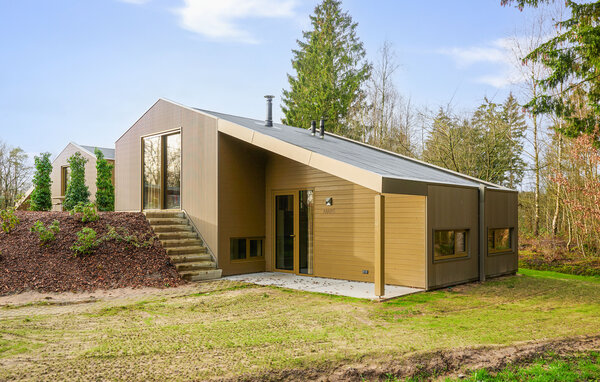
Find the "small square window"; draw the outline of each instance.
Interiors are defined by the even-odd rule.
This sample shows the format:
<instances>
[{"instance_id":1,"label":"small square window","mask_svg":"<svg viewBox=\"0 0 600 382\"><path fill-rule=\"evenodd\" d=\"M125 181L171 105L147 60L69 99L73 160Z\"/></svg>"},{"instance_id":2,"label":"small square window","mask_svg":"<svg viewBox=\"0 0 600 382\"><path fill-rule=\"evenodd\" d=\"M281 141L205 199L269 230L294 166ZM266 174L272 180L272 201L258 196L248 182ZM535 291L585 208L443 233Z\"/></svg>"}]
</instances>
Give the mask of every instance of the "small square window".
<instances>
[{"instance_id":1,"label":"small square window","mask_svg":"<svg viewBox=\"0 0 600 382\"><path fill-rule=\"evenodd\" d=\"M468 255L468 230L436 230L434 233L434 260L440 260L452 258L467 257Z\"/></svg>"},{"instance_id":2,"label":"small square window","mask_svg":"<svg viewBox=\"0 0 600 382\"><path fill-rule=\"evenodd\" d=\"M230 256L231 260L242 260L246 259L246 239L231 239L230 242Z\"/></svg>"},{"instance_id":3,"label":"small square window","mask_svg":"<svg viewBox=\"0 0 600 382\"><path fill-rule=\"evenodd\" d=\"M512 228L500 228L498 229L488 229L488 252L493 253L510 252L512 249Z\"/></svg>"},{"instance_id":4,"label":"small square window","mask_svg":"<svg viewBox=\"0 0 600 382\"><path fill-rule=\"evenodd\" d=\"M250 248L249 255L251 257L262 257L263 255L263 240L261 239L250 239L249 242L249 250Z\"/></svg>"}]
</instances>

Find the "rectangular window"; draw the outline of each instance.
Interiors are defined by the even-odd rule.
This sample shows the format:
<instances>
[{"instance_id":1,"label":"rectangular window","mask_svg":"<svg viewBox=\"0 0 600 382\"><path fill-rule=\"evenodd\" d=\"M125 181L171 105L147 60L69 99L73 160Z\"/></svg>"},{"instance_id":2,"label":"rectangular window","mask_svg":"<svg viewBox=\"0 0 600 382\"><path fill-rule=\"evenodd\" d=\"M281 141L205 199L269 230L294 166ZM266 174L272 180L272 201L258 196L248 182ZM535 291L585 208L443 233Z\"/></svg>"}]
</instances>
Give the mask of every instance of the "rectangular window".
<instances>
[{"instance_id":1,"label":"rectangular window","mask_svg":"<svg viewBox=\"0 0 600 382\"><path fill-rule=\"evenodd\" d=\"M233 261L241 260L258 259L264 257L264 238L230 238L230 259Z\"/></svg>"},{"instance_id":2,"label":"rectangular window","mask_svg":"<svg viewBox=\"0 0 600 382\"><path fill-rule=\"evenodd\" d=\"M436 230L434 233L434 260L440 260L454 258L464 257L468 256L468 230Z\"/></svg>"},{"instance_id":3,"label":"rectangular window","mask_svg":"<svg viewBox=\"0 0 600 382\"><path fill-rule=\"evenodd\" d=\"M178 209L181 205L180 197L181 175L181 133L170 134L145 137L142 139L143 181L143 209Z\"/></svg>"},{"instance_id":4,"label":"rectangular window","mask_svg":"<svg viewBox=\"0 0 600 382\"><path fill-rule=\"evenodd\" d=\"M64 196L66 195L67 186L70 179L70 170L69 166L62 166L61 169L61 195Z\"/></svg>"},{"instance_id":5,"label":"rectangular window","mask_svg":"<svg viewBox=\"0 0 600 382\"><path fill-rule=\"evenodd\" d=\"M497 228L495 229L488 229L488 253L495 253L508 252L512 251L512 228Z\"/></svg>"}]
</instances>

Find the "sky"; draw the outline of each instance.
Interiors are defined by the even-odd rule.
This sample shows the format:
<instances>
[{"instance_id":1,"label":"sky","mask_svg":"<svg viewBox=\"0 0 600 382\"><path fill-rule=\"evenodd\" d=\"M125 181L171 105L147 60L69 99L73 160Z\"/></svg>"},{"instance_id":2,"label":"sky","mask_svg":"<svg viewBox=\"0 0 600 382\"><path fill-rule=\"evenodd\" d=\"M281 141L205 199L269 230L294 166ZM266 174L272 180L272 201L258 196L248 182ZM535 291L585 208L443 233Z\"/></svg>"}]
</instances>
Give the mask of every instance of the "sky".
<instances>
[{"instance_id":1,"label":"sky","mask_svg":"<svg viewBox=\"0 0 600 382\"><path fill-rule=\"evenodd\" d=\"M292 73L290 60L303 31L310 28L309 17L318 1L309 0L0 0L0 141L22 148L32 155L47 151L56 155L71 141L85 145L109 147L161 96L189 106L262 119L265 113L264 94L275 94L274 119L282 118L280 104L282 89L288 88L287 73ZM512 7L502 7L499 0L418 0L344 0L342 6L358 24L357 33L364 44L369 61L376 60L379 48L385 40L391 41L400 65L394 79L399 92L417 107L434 109L451 103L456 109L469 110L480 104L485 96L501 102L515 85L506 40L519 31L529 15Z\"/></svg>"}]
</instances>

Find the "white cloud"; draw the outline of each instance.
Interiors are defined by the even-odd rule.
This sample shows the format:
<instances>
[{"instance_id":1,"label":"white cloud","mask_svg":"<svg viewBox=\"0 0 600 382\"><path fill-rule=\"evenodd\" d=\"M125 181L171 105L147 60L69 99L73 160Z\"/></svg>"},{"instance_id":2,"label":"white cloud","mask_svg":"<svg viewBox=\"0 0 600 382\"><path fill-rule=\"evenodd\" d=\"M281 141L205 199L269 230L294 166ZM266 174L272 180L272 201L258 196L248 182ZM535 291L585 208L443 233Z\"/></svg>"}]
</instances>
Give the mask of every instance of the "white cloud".
<instances>
[{"instance_id":1,"label":"white cloud","mask_svg":"<svg viewBox=\"0 0 600 382\"><path fill-rule=\"evenodd\" d=\"M521 63L517 53L515 55L516 47L523 46L523 43L528 40L527 36L516 39L506 38L501 38L490 42L482 46L458 47L440 50L439 53L450 56L455 62L459 69L466 69L471 67L485 65L491 73L474 78L474 81L480 83L492 86L498 88L502 88L511 85L521 83L525 81L522 70L520 70Z\"/></svg>"},{"instance_id":2,"label":"white cloud","mask_svg":"<svg viewBox=\"0 0 600 382\"><path fill-rule=\"evenodd\" d=\"M266 18L286 18L293 17L296 0L184 0L184 6L174 11L180 16L180 23L183 28L215 40L222 40L239 41L249 43L254 43L258 41L241 25L240 20Z\"/></svg>"}]
</instances>

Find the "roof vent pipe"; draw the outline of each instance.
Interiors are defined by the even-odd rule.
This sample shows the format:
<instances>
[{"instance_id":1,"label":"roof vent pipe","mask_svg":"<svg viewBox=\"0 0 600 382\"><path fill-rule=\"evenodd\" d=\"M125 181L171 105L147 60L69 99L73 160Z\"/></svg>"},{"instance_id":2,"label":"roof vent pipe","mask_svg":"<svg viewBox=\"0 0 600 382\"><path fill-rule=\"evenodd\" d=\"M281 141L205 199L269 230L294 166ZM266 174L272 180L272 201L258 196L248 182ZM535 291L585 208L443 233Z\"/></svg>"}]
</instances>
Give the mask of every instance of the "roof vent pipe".
<instances>
[{"instance_id":1,"label":"roof vent pipe","mask_svg":"<svg viewBox=\"0 0 600 382\"><path fill-rule=\"evenodd\" d=\"M314 136L315 136L316 132L316 122L317 121L313 120L311 122L311 135Z\"/></svg>"},{"instance_id":2,"label":"roof vent pipe","mask_svg":"<svg viewBox=\"0 0 600 382\"><path fill-rule=\"evenodd\" d=\"M320 138L322 139L324 138L325 128L325 119L323 118L321 118L320 123Z\"/></svg>"},{"instance_id":3,"label":"roof vent pipe","mask_svg":"<svg viewBox=\"0 0 600 382\"><path fill-rule=\"evenodd\" d=\"M273 125L272 110L272 99L275 97L272 95L265 95L264 97L266 98L267 102L267 113L266 117L265 126L270 127L274 126Z\"/></svg>"}]
</instances>

